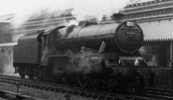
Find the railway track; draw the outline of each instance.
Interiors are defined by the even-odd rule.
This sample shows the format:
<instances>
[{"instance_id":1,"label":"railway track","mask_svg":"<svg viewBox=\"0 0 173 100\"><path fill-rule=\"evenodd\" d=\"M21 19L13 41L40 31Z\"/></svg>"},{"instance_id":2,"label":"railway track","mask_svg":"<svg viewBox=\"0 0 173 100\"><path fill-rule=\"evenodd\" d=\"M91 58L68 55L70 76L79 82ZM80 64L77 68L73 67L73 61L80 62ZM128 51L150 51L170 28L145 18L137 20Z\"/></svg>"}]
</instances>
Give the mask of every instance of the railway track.
<instances>
[{"instance_id":1,"label":"railway track","mask_svg":"<svg viewBox=\"0 0 173 100\"><path fill-rule=\"evenodd\" d=\"M57 93L62 93L64 94L64 98L66 98L66 100L72 100L70 99L72 95L77 95L88 98L92 98L92 100L169 100L173 100L173 93L171 93L171 91L161 89L151 88L147 88L145 93L141 94L136 94L130 93L132 94L114 93L110 93L97 91L83 90L77 87L71 87L65 86L61 84L58 84L46 82L42 82L34 80L21 79L17 77L12 76L8 76L0 75L0 82L16 85L19 89L21 85L26 87L39 89L47 91L51 91ZM24 96L24 95L12 92L14 93L11 94L14 94L19 97L21 96L25 97ZM29 100L37 100L39 99L33 98ZM31 96L25 96L29 98ZM21 100L25 100L26 98L25 99L21 99ZM1 90L0 93L1 95Z\"/></svg>"},{"instance_id":2,"label":"railway track","mask_svg":"<svg viewBox=\"0 0 173 100\"><path fill-rule=\"evenodd\" d=\"M147 91L145 95L150 96L154 96L156 98L165 99L169 100L173 100L173 90L168 89L156 88L146 88Z\"/></svg>"},{"instance_id":3,"label":"railway track","mask_svg":"<svg viewBox=\"0 0 173 100\"><path fill-rule=\"evenodd\" d=\"M1 96L0 100L2 98L6 100L40 100L38 98L34 98L31 96L18 93L6 90L0 90L0 98Z\"/></svg>"}]
</instances>

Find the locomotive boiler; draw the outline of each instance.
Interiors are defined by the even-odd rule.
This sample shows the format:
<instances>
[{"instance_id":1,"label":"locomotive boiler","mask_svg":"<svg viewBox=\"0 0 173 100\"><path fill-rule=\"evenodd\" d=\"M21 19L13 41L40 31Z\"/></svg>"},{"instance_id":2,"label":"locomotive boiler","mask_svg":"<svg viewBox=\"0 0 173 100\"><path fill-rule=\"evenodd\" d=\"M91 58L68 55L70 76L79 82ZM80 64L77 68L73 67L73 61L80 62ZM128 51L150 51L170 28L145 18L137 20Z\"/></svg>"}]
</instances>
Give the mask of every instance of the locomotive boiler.
<instances>
[{"instance_id":1,"label":"locomotive boiler","mask_svg":"<svg viewBox=\"0 0 173 100\"><path fill-rule=\"evenodd\" d=\"M129 85L132 83L140 84L140 82L135 80L143 77L133 70L129 70L133 67L133 64L123 64L120 60L121 57L134 57L139 56L138 50L141 46L143 42L143 34L142 30L139 25L133 22L126 21L120 24L118 23L104 23L92 25L87 25L77 26L73 25L68 27L62 26L56 28L52 30L38 32L37 34L27 35L23 37L19 40L18 45L14 49L14 62L15 68L22 78L26 78L24 77L27 76L32 79L34 78L37 79L56 80L65 84L76 85L84 88L111 89L118 88L120 84L128 83L128 87L129 86L136 86L134 85Z\"/></svg>"}]
</instances>

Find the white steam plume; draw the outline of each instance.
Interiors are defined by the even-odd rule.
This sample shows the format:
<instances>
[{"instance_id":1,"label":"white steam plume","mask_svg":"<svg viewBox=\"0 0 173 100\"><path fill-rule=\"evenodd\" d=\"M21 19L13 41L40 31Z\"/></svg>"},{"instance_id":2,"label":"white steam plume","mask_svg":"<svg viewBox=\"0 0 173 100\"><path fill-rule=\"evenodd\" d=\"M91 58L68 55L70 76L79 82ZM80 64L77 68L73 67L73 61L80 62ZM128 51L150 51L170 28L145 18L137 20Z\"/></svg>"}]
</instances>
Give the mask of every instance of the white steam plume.
<instances>
[{"instance_id":1,"label":"white steam plume","mask_svg":"<svg viewBox=\"0 0 173 100\"><path fill-rule=\"evenodd\" d=\"M62 10L66 9L73 8L73 13L79 20L84 18L87 16L93 16L99 18L103 15L108 15L108 16L113 13L124 7L128 2L129 4L129 0L2 0L0 6L0 13L1 15L7 13L15 13L16 16L14 20L15 25L19 25L29 18L30 16L43 10L44 9L46 9L51 12L53 11Z\"/></svg>"}]
</instances>

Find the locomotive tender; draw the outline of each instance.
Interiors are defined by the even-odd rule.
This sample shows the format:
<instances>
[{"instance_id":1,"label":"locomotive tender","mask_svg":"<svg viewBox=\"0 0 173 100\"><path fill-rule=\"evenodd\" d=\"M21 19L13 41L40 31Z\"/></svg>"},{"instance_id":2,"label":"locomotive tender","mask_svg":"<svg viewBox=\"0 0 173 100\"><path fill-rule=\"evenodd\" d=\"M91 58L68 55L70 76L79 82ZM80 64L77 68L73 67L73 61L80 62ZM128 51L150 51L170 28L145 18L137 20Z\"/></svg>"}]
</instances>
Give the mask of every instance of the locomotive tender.
<instances>
[{"instance_id":1,"label":"locomotive tender","mask_svg":"<svg viewBox=\"0 0 173 100\"><path fill-rule=\"evenodd\" d=\"M126 21L120 24L118 23L105 23L92 25L74 26L74 25L66 27L65 26L61 26L47 32L43 31L36 33L38 34L26 35L19 39L18 44L14 49L14 63L16 71L24 79L26 75L30 78L51 80L55 80L72 85L76 85L87 88L112 88L119 87L118 83L122 85L121 78L125 82L131 84L129 82L138 84L135 77L143 78L139 75L135 74L136 76L129 73L137 73L129 70L133 65L123 65L120 60L120 57L134 57L139 56L138 50L141 46L143 42L143 33L141 27L135 23Z\"/></svg>"}]
</instances>

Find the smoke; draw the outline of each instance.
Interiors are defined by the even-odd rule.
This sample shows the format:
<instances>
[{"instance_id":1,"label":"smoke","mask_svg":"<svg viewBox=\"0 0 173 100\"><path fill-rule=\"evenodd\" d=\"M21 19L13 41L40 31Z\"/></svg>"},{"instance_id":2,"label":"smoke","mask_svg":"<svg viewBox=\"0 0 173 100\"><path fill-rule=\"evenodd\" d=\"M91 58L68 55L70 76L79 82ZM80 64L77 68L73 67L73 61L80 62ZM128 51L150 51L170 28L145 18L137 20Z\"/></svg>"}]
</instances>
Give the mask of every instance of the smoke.
<instances>
[{"instance_id":1,"label":"smoke","mask_svg":"<svg viewBox=\"0 0 173 100\"><path fill-rule=\"evenodd\" d=\"M71 8L73 8L73 13L78 20L81 20L87 17L88 16L93 16L99 18L100 18L104 15L108 15L108 16L118 11L124 7L125 5L129 3L129 0L4 0L1 5L0 8L1 15L7 13L14 13L16 16L13 22L15 26L18 26L25 22L28 18L34 14L36 14L46 10L49 12L55 12L53 11L63 10Z\"/></svg>"},{"instance_id":2,"label":"smoke","mask_svg":"<svg viewBox=\"0 0 173 100\"><path fill-rule=\"evenodd\" d=\"M5 23L3 22L1 23L0 24L0 74L9 75L14 75L13 59L13 47L9 45L14 44L16 43L12 43L11 36L12 33L13 35L13 28L9 23Z\"/></svg>"},{"instance_id":3,"label":"smoke","mask_svg":"<svg viewBox=\"0 0 173 100\"><path fill-rule=\"evenodd\" d=\"M107 15L108 16L112 14L113 13L117 12L125 6L128 2L128 0L84 0L86 1L82 0L76 0L76 2L74 2L74 15L76 15L78 19L82 19L88 16L92 16L96 17L100 19L103 15Z\"/></svg>"},{"instance_id":4,"label":"smoke","mask_svg":"<svg viewBox=\"0 0 173 100\"><path fill-rule=\"evenodd\" d=\"M76 54L71 51L68 51L66 54L71 57L71 64L66 67L67 72L74 72L86 74L98 72L101 72L103 70L101 65L102 57L96 56L94 58L93 54L95 54L94 49L86 48L87 47L82 47L80 51L80 53L76 53Z\"/></svg>"},{"instance_id":5,"label":"smoke","mask_svg":"<svg viewBox=\"0 0 173 100\"><path fill-rule=\"evenodd\" d=\"M14 75L13 59L13 48L11 47L1 47L0 50L0 59L1 57L0 64L1 67L0 68L0 73L6 75Z\"/></svg>"}]
</instances>

